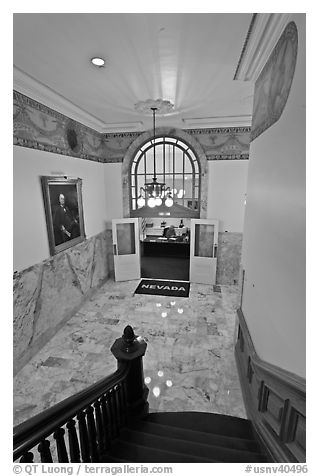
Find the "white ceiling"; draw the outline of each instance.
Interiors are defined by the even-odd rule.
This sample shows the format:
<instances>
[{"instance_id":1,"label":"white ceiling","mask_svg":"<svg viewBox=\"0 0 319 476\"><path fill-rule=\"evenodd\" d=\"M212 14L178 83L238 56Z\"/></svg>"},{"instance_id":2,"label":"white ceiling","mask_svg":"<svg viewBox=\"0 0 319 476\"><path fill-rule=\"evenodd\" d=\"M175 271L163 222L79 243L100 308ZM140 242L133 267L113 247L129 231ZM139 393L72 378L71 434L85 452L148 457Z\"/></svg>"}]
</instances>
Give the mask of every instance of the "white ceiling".
<instances>
[{"instance_id":1,"label":"white ceiling","mask_svg":"<svg viewBox=\"0 0 319 476\"><path fill-rule=\"evenodd\" d=\"M139 101L161 98L172 102L175 106L172 112L155 120L157 125L170 125L182 128L207 126L208 122L223 126L227 116L249 118L252 112L253 85L251 81L233 80L236 69L253 14L183 13L170 14L118 13L48 13L15 13L14 18L14 32L13 48L15 71L43 89L50 88L50 93L60 95L60 100L79 107L85 116L93 118L106 130L144 130L151 127L151 116L135 112L134 105ZM106 67L96 69L89 61L94 55L106 58Z\"/></svg>"}]
</instances>

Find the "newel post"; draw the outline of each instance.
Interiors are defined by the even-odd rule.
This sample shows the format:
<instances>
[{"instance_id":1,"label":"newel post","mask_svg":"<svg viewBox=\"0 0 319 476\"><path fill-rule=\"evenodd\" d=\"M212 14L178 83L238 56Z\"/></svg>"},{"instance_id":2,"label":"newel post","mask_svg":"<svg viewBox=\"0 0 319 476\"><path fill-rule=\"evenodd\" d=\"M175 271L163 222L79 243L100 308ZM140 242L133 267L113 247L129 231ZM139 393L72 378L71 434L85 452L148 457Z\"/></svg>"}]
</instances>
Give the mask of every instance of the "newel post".
<instances>
[{"instance_id":1,"label":"newel post","mask_svg":"<svg viewBox=\"0 0 319 476\"><path fill-rule=\"evenodd\" d=\"M136 336L135 335L132 327L128 325L124 328L123 336L115 341L110 350L118 361L118 367L120 367L123 362L130 362L130 367L127 379L127 395L129 416L142 416L147 414L149 406L147 399L149 391L144 382L143 361L142 359L146 351L147 345L143 339Z\"/></svg>"}]
</instances>

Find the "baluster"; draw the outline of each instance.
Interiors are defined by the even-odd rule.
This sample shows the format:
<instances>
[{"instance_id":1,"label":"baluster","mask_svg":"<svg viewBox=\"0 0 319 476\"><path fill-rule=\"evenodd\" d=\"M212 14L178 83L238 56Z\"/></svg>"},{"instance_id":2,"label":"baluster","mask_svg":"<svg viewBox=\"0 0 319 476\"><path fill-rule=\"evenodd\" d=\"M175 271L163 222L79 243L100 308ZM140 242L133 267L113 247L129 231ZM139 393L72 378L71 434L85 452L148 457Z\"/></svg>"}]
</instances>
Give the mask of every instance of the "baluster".
<instances>
[{"instance_id":1,"label":"baluster","mask_svg":"<svg viewBox=\"0 0 319 476\"><path fill-rule=\"evenodd\" d=\"M64 438L65 430L62 428L58 428L54 433L53 435L56 442L58 458L58 462L64 463L68 463L69 461Z\"/></svg>"},{"instance_id":2,"label":"baluster","mask_svg":"<svg viewBox=\"0 0 319 476\"><path fill-rule=\"evenodd\" d=\"M89 446L88 433L86 421L84 412L82 410L77 416L79 424L80 444L82 460L82 462L91 462L90 457Z\"/></svg>"},{"instance_id":3,"label":"baluster","mask_svg":"<svg viewBox=\"0 0 319 476\"><path fill-rule=\"evenodd\" d=\"M116 436L117 435L116 418L115 410L115 406L114 389L111 389L109 393L108 404L109 402L110 418L111 428L112 436Z\"/></svg>"},{"instance_id":4,"label":"baluster","mask_svg":"<svg viewBox=\"0 0 319 476\"><path fill-rule=\"evenodd\" d=\"M119 418L119 422L120 428L123 424L123 411L122 394L122 386L120 383L117 387L118 403Z\"/></svg>"},{"instance_id":5,"label":"baluster","mask_svg":"<svg viewBox=\"0 0 319 476\"><path fill-rule=\"evenodd\" d=\"M19 462L22 463L33 463L33 460L34 456L32 452L28 452L22 455L24 456L21 457Z\"/></svg>"},{"instance_id":6,"label":"baluster","mask_svg":"<svg viewBox=\"0 0 319 476\"><path fill-rule=\"evenodd\" d=\"M113 421L111 407L112 404L111 399L111 391L110 391L105 395L106 409L108 425L108 433L110 440L112 439L113 435Z\"/></svg>"},{"instance_id":7,"label":"baluster","mask_svg":"<svg viewBox=\"0 0 319 476\"><path fill-rule=\"evenodd\" d=\"M108 416L108 410L107 406L106 397L104 394L101 398L102 421L103 425L103 449L105 450L109 447L110 443L110 439L111 435L110 430L110 422Z\"/></svg>"},{"instance_id":8,"label":"baluster","mask_svg":"<svg viewBox=\"0 0 319 476\"><path fill-rule=\"evenodd\" d=\"M124 422L126 423L128 419L128 405L127 388L127 380L123 381L123 393L124 411Z\"/></svg>"},{"instance_id":9,"label":"baluster","mask_svg":"<svg viewBox=\"0 0 319 476\"><path fill-rule=\"evenodd\" d=\"M74 419L70 419L67 424L68 431L69 449L70 458L70 462L81 462L80 455L80 451L78 439L77 432L75 427L76 423Z\"/></svg>"},{"instance_id":10,"label":"baluster","mask_svg":"<svg viewBox=\"0 0 319 476\"><path fill-rule=\"evenodd\" d=\"M115 402L115 407L116 423L117 433L118 433L121 426L121 407L119 395L120 388L119 390L119 385L117 385L114 390Z\"/></svg>"},{"instance_id":11,"label":"baluster","mask_svg":"<svg viewBox=\"0 0 319 476\"><path fill-rule=\"evenodd\" d=\"M38 446L38 450L40 454L41 460L41 462L47 463L51 463L53 462L51 453L50 448L50 441L43 439Z\"/></svg>"},{"instance_id":12,"label":"baluster","mask_svg":"<svg viewBox=\"0 0 319 476\"><path fill-rule=\"evenodd\" d=\"M121 420L123 426L126 422L126 407L124 391L124 383L123 381L120 385L120 393L121 411Z\"/></svg>"},{"instance_id":13,"label":"baluster","mask_svg":"<svg viewBox=\"0 0 319 476\"><path fill-rule=\"evenodd\" d=\"M103 440L103 427L101 409L101 402L98 400L94 402L95 416L96 425L97 437L98 449L99 459L101 458L100 457L103 453L104 449Z\"/></svg>"},{"instance_id":14,"label":"baluster","mask_svg":"<svg viewBox=\"0 0 319 476\"><path fill-rule=\"evenodd\" d=\"M96 431L94 415L93 409L91 405L86 409L87 420L89 439L90 452L91 456L91 462L95 463L98 462L98 453L96 435Z\"/></svg>"}]
</instances>

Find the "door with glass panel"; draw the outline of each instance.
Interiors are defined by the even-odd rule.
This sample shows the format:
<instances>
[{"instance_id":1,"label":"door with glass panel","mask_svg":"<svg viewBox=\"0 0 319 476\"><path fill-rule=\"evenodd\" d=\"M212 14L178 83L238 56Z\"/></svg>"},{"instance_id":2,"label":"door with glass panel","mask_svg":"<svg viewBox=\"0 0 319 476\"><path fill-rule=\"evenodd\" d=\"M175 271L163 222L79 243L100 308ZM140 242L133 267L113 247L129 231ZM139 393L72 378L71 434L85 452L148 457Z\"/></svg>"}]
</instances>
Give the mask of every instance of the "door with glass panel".
<instances>
[{"instance_id":1,"label":"door with glass panel","mask_svg":"<svg viewBox=\"0 0 319 476\"><path fill-rule=\"evenodd\" d=\"M196 283L211 284L215 284L216 280L217 255L218 239L218 220L192 219L191 224L190 251L190 281Z\"/></svg>"},{"instance_id":2,"label":"door with glass panel","mask_svg":"<svg viewBox=\"0 0 319 476\"><path fill-rule=\"evenodd\" d=\"M140 252L139 229L139 225L138 218L129 218L127 219L116 219L112 220L113 249L114 257L115 280L120 281L138 279L140 278Z\"/></svg>"}]
</instances>

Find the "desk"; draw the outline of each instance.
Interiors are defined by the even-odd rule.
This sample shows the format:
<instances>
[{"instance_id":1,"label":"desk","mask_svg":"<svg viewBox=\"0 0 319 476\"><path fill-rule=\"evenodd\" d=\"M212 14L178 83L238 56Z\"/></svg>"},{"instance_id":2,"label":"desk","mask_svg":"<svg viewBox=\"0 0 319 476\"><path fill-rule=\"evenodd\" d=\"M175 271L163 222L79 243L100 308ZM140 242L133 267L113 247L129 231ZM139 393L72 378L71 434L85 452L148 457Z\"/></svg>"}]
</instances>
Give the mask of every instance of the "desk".
<instances>
[{"instance_id":1,"label":"desk","mask_svg":"<svg viewBox=\"0 0 319 476\"><path fill-rule=\"evenodd\" d=\"M184 257L189 258L190 252L190 246L189 242L185 242L182 238L176 238L166 239L159 237L153 236L155 237L146 237L143 241L144 256L163 256L180 257Z\"/></svg>"}]
</instances>

